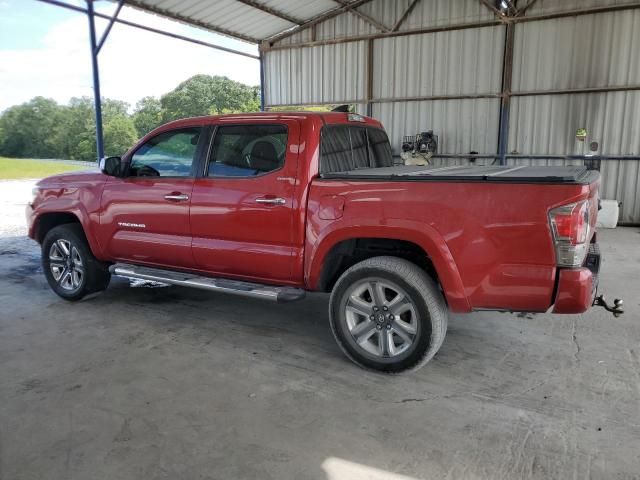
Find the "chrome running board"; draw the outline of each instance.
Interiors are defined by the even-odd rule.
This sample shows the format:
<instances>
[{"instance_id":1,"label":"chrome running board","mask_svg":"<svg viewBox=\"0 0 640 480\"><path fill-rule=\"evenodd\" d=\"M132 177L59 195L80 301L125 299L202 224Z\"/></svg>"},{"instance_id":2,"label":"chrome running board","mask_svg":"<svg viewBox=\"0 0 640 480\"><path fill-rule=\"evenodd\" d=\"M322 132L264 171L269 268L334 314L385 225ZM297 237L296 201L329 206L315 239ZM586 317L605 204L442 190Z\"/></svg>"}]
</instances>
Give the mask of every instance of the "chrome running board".
<instances>
[{"instance_id":1,"label":"chrome running board","mask_svg":"<svg viewBox=\"0 0 640 480\"><path fill-rule=\"evenodd\" d=\"M163 283L232 294L280 302L289 302L304 298L305 290L287 286L273 286L226 279L205 277L187 273L126 264L115 264L109 267L109 271L114 275Z\"/></svg>"}]
</instances>

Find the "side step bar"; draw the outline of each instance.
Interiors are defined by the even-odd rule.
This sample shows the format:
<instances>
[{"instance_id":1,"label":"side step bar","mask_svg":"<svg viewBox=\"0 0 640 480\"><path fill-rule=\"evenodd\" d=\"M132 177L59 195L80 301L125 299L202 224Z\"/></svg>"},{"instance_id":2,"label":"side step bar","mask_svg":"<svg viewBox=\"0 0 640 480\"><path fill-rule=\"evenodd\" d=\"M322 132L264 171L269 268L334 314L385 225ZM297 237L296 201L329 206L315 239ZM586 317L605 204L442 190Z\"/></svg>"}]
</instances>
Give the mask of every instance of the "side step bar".
<instances>
[{"instance_id":1,"label":"side step bar","mask_svg":"<svg viewBox=\"0 0 640 480\"><path fill-rule=\"evenodd\" d=\"M186 273L127 264L115 264L109 267L109 271L114 275L125 277L152 281L174 285L197 288L206 290L233 294L279 302L289 302L304 298L305 290L286 286L273 286L233 280L207 277Z\"/></svg>"}]
</instances>

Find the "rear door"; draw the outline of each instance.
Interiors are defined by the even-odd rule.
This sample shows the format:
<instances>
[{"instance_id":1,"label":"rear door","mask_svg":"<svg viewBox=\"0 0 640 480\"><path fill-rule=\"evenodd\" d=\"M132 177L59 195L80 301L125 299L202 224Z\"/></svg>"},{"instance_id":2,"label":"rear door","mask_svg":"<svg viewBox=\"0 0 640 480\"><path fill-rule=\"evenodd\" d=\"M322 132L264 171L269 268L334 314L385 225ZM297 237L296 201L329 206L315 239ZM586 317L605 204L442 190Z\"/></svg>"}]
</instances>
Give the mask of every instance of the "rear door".
<instances>
[{"instance_id":1,"label":"rear door","mask_svg":"<svg viewBox=\"0 0 640 480\"><path fill-rule=\"evenodd\" d=\"M152 264L170 267L193 267L193 257L191 251L191 236L189 220L189 205L200 151L206 148L207 140L201 127L186 127L163 132L153 137L137 148L131 156L128 176L124 178L111 178L104 188L102 199L102 212L100 220L101 236L107 243L103 247L109 257L123 261Z\"/></svg>"},{"instance_id":2,"label":"rear door","mask_svg":"<svg viewBox=\"0 0 640 480\"><path fill-rule=\"evenodd\" d=\"M300 206L294 204L298 162L299 125L297 120L272 120L255 118L247 121L222 124L216 127L206 164L201 177L196 179L192 194L191 209L192 249L197 267L210 273L277 283L291 282L293 247L292 221Z\"/></svg>"}]
</instances>

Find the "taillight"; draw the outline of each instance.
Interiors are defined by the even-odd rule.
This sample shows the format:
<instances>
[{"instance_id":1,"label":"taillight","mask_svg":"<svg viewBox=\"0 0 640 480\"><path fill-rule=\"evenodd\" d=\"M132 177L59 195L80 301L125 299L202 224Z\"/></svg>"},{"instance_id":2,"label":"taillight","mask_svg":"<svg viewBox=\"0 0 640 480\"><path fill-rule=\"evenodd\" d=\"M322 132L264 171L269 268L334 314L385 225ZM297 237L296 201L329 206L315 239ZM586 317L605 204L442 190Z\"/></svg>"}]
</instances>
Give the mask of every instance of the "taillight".
<instances>
[{"instance_id":1,"label":"taillight","mask_svg":"<svg viewBox=\"0 0 640 480\"><path fill-rule=\"evenodd\" d=\"M556 265L563 266L575 267L582 265L588 249L589 232L590 228L589 223L589 206L588 201L584 201L566 205L552 209L549 213L549 219L556 251Z\"/></svg>"}]
</instances>

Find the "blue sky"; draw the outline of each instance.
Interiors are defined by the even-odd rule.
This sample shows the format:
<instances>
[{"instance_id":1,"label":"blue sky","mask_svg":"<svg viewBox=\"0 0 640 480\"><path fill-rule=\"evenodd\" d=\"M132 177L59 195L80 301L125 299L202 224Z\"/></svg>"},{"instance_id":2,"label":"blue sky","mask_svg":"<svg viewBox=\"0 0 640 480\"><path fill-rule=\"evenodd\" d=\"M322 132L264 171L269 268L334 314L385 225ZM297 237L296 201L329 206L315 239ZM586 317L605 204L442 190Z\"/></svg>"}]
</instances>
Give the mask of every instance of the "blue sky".
<instances>
[{"instance_id":1,"label":"blue sky","mask_svg":"<svg viewBox=\"0 0 640 480\"><path fill-rule=\"evenodd\" d=\"M88 40L88 22L83 14L32 0L0 0L0 112L12 105L24 102L35 96L45 96L65 104L72 96L92 96L92 86ZM195 74L225 75L235 80L254 85L259 84L259 66L256 60L219 51L122 25L115 24L99 56L102 96L124 100L133 106L137 100L148 95L159 96L174 88L177 84ZM120 17L139 23L244 51L257 54L257 46L193 28L127 7L123 7ZM110 14L116 5L108 1L96 1L97 11ZM105 20L97 19L98 36L106 24ZM84 0L65 0L70 4L85 6Z\"/></svg>"}]
</instances>

